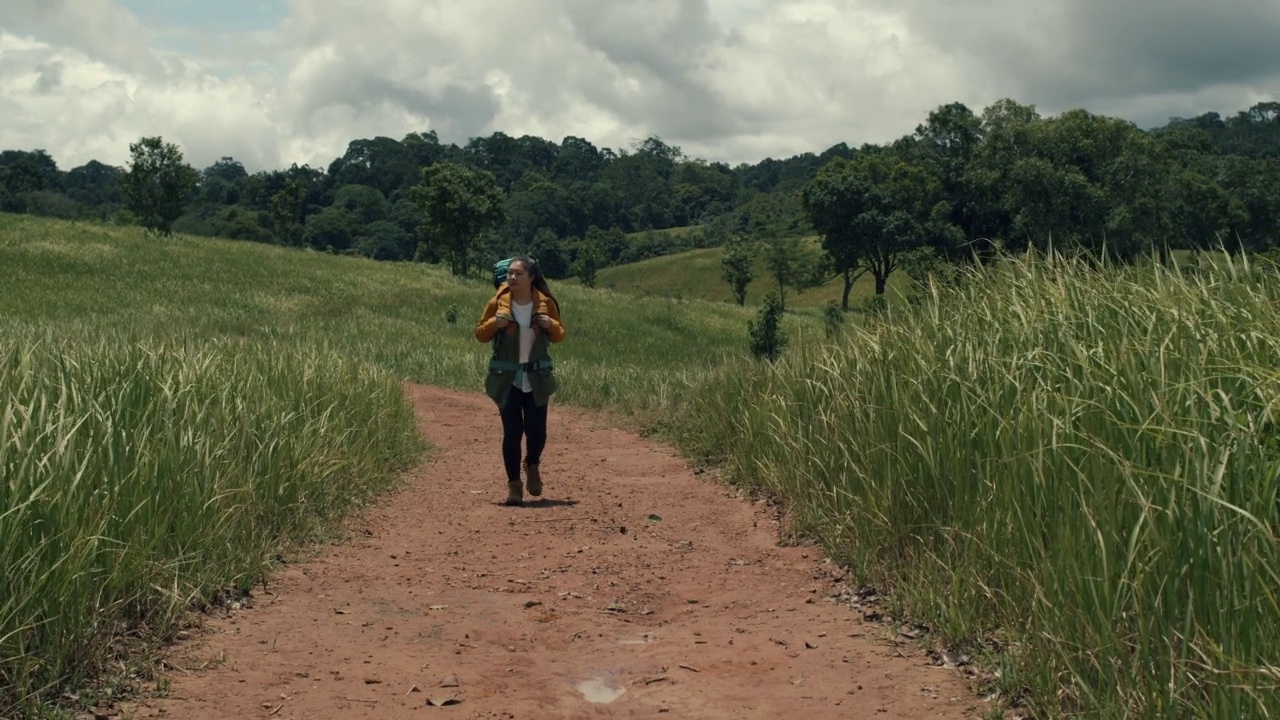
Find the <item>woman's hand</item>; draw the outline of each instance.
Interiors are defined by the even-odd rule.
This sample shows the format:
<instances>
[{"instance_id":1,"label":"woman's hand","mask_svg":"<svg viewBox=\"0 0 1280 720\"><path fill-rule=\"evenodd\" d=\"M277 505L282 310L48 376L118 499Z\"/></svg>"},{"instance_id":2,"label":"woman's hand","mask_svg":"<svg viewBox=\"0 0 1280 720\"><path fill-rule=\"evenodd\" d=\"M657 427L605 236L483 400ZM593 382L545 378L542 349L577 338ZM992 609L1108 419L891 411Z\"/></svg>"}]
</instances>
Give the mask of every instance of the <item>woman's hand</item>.
<instances>
[{"instance_id":1,"label":"woman's hand","mask_svg":"<svg viewBox=\"0 0 1280 720\"><path fill-rule=\"evenodd\" d=\"M505 317L500 316L495 318L498 329L502 330L508 327L513 324L511 320Z\"/></svg>"},{"instance_id":2,"label":"woman's hand","mask_svg":"<svg viewBox=\"0 0 1280 720\"><path fill-rule=\"evenodd\" d=\"M541 328L545 330L545 329L549 329L551 325L551 321L550 317L546 315L541 314L536 317L535 323Z\"/></svg>"}]
</instances>

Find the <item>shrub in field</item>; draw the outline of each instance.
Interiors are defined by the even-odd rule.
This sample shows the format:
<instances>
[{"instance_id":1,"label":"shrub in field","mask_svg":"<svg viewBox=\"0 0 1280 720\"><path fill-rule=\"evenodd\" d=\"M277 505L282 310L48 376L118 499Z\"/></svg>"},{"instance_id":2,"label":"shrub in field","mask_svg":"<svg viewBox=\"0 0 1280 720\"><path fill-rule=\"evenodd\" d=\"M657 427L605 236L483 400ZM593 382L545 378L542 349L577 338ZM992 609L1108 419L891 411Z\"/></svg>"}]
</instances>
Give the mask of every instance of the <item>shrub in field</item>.
<instances>
[{"instance_id":1,"label":"shrub in field","mask_svg":"<svg viewBox=\"0 0 1280 720\"><path fill-rule=\"evenodd\" d=\"M828 302L823 309L823 327L825 335L828 340L835 338L843 326L845 320L844 316L844 312L839 303L833 300Z\"/></svg>"},{"instance_id":2,"label":"shrub in field","mask_svg":"<svg viewBox=\"0 0 1280 720\"><path fill-rule=\"evenodd\" d=\"M756 319L748 322L751 353L757 358L771 361L777 358L787 343L787 337L780 327L783 310L782 303L776 293L770 292L766 297Z\"/></svg>"}]
</instances>

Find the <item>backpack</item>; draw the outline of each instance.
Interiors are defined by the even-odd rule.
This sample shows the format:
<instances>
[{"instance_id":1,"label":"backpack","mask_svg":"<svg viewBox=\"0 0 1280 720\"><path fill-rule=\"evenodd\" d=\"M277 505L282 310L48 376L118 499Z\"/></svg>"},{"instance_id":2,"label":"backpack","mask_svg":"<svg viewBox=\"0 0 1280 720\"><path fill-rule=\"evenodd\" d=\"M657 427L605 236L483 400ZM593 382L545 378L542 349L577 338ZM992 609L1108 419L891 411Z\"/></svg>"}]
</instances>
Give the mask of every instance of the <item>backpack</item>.
<instances>
[{"instance_id":1,"label":"backpack","mask_svg":"<svg viewBox=\"0 0 1280 720\"><path fill-rule=\"evenodd\" d=\"M493 268L492 267L494 288L497 289L506 280L509 267L515 258L512 256L494 263Z\"/></svg>"}]
</instances>

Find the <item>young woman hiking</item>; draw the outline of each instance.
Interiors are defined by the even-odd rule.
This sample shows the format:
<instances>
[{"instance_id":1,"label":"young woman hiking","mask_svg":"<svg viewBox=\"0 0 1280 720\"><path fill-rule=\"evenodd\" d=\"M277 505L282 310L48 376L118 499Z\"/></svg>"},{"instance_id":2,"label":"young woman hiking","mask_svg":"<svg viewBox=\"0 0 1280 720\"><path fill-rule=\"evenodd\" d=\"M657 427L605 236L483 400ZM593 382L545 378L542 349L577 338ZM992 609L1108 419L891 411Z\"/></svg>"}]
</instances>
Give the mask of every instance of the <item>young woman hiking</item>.
<instances>
[{"instance_id":1,"label":"young woman hiking","mask_svg":"<svg viewBox=\"0 0 1280 720\"><path fill-rule=\"evenodd\" d=\"M548 402L557 387L549 354L549 344L563 341L566 331L561 319L559 306L535 260L529 257L520 257L510 261L505 282L499 282L494 296L487 304L475 330L476 340L493 345L493 352L486 381L486 392L500 409L503 430L502 453L508 486L507 505L521 505L524 496L520 473L522 437L527 440L524 467L529 494L538 498L543 491L539 465L547 437Z\"/></svg>"}]
</instances>

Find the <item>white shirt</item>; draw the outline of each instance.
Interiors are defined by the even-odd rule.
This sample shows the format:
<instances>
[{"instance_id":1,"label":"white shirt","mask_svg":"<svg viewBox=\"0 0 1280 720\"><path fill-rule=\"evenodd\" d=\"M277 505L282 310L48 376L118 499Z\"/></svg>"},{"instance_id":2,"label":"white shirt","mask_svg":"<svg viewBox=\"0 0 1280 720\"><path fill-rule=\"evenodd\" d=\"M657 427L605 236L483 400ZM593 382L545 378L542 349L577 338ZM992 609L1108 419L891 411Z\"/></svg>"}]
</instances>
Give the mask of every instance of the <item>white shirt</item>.
<instances>
[{"instance_id":1,"label":"white shirt","mask_svg":"<svg viewBox=\"0 0 1280 720\"><path fill-rule=\"evenodd\" d=\"M521 364L529 362L531 352L534 339L534 333L531 326L533 305L532 301L522 304L513 301L511 307L517 324L519 328L519 360ZM522 378L520 389L526 392L532 392L532 387L526 372Z\"/></svg>"}]
</instances>

